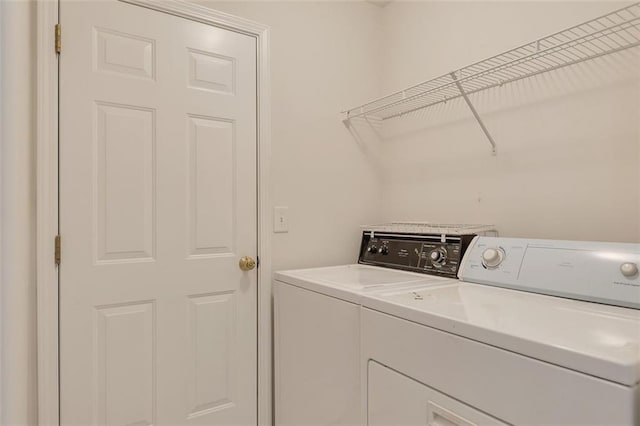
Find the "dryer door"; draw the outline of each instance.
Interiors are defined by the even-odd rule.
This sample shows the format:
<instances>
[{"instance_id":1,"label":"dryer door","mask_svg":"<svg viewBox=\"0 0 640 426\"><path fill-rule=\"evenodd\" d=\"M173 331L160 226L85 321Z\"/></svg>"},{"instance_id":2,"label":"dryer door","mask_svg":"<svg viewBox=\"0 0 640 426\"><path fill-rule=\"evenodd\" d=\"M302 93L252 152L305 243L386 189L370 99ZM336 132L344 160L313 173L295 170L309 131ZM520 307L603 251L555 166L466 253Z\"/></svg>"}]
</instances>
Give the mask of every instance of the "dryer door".
<instances>
[{"instance_id":1,"label":"dryer door","mask_svg":"<svg viewBox=\"0 0 640 426\"><path fill-rule=\"evenodd\" d=\"M368 425L372 426L409 425L447 426L506 425L506 424L471 407L453 399L425 385L374 361L370 360L368 364L368 400L367 407Z\"/></svg>"}]
</instances>

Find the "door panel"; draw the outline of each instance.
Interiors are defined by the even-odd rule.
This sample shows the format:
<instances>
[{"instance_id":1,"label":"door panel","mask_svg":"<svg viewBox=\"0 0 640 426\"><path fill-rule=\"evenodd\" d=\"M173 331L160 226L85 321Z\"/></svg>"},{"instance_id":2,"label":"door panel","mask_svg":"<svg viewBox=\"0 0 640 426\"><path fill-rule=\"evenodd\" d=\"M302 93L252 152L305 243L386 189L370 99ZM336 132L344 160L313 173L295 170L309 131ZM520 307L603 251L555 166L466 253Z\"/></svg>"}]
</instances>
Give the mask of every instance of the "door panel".
<instances>
[{"instance_id":1,"label":"door panel","mask_svg":"<svg viewBox=\"0 0 640 426\"><path fill-rule=\"evenodd\" d=\"M189 208L191 256L204 255L227 254L234 252L236 227L235 218L236 203L235 196L237 185L235 177L236 171L236 160L234 134L234 123L223 119L199 116L189 116Z\"/></svg>"},{"instance_id":2,"label":"door panel","mask_svg":"<svg viewBox=\"0 0 640 426\"><path fill-rule=\"evenodd\" d=\"M60 229L64 253L60 270L60 368L62 425L256 424L256 329L257 271L242 272L238 267L239 257L257 255L256 180L256 42L252 37L113 0L87 1L62 1L59 12L65 40L60 58Z\"/></svg>"},{"instance_id":3,"label":"door panel","mask_svg":"<svg viewBox=\"0 0 640 426\"><path fill-rule=\"evenodd\" d=\"M130 106L97 102L95 104L97 186L94 190L97 201L95 216L97 223L97 262L109 261L114 262L130 259L147 259L151 260L155 258L155 185L154 158L156 141L154 131L156 127L154 109L134 108Z\"/></svg>"},{"instance_id":4,"label":"door panel","mask_svg":"<svg viewBox=\"0 0 640 426\"><path fill-rule=\"evenodd\" d=\"M96 307L94 322L95 328L97 382L95 386L95 399L97 419L104 419L104 423L109 425L154 424L155 382L155 350L154 321L155 311L153 302L135 303Z\"/></svg>"},{"instance_id":5,"label":"door panel","mask_svg":"<svg viewBox=\"0 0 640 426\"><path fill-rule=\"evenodd\" d=\"M230 382L233 377L229 373L234 370L235 359L231 357L237 352L234 347L233 334L229 332L235 328L233 322L235 321L234 308L235 302L233 293L229 292L190 297L189 355L191 368L188 387L189 397L189 417L197 416L205 412L222 408L234 404L234 398L231 391L233 386Z\"/></svg>"}]
</instances>

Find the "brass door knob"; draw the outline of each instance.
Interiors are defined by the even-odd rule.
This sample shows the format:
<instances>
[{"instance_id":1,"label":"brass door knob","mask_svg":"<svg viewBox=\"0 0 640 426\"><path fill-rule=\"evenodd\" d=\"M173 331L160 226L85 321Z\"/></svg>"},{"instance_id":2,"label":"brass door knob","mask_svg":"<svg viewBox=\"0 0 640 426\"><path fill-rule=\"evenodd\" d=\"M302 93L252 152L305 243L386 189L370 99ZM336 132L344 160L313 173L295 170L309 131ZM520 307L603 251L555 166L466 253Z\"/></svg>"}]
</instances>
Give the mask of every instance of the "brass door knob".
<instances>
[{"instance_id":1,"label":"brass door knob","mask_svg":"<svg viewBox=\"0 0 640 426\"><path fill-rule=\"evenodd\" d=\"M252 258L247 256L243 256L240 260L239 262L239 266L242 271L248 271L253 270L256 266L256 261Z\"/></svg>"}]
</instances>

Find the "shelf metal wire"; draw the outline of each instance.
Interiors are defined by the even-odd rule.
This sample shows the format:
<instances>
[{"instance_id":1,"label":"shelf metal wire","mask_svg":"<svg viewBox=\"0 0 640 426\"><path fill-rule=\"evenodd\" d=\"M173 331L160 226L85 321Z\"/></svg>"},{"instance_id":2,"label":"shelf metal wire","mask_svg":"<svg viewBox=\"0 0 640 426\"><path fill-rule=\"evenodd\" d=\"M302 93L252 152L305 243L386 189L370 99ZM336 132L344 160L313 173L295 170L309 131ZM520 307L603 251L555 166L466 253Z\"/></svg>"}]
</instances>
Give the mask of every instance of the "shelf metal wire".
<instances>
[{"instance_id":1,"label":"shelf metal wire","mask_svg":"<svg viewBox=\"0 0 640 426\"><path fill-rule=\"evenodd\" d=\"M366 117L385 120L397 117L454 99L464 97L471 94L550 71L634 47L640 46L640 2L626 7L516 48L384 97L345 111L346 117L345 121L358 117ZM476 116L483 129L493 144L490 136L482 124L481 120Z\"/></svg>"}]
</instances>

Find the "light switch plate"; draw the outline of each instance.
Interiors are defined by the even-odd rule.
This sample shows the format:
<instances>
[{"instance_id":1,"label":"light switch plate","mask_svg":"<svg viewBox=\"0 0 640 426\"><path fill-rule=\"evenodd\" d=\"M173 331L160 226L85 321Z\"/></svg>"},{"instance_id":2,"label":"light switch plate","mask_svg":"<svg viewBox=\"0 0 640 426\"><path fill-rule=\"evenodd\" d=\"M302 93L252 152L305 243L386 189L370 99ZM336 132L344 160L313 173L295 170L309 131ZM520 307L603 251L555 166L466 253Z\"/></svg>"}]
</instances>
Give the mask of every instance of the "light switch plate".
<instances>
[{"instance_id":1,"label":"light switch plate","mask_svg":"<svg viewBox=\"0 0 640 426\"><path fill-rule=\"evenodd\" d=\"M288 207L284 206L274 207L274 233L287 233L289 230Z\"/></svg>"}]
</instances>

